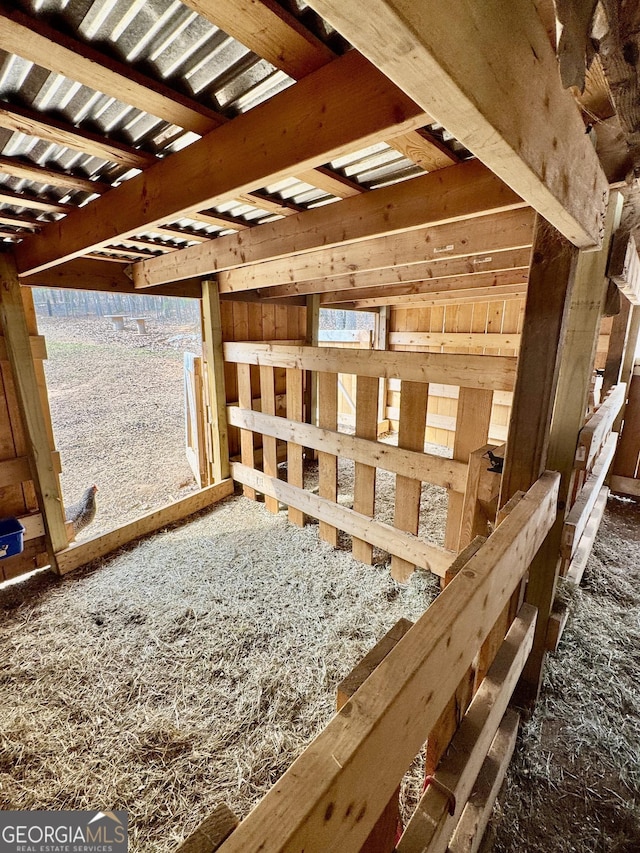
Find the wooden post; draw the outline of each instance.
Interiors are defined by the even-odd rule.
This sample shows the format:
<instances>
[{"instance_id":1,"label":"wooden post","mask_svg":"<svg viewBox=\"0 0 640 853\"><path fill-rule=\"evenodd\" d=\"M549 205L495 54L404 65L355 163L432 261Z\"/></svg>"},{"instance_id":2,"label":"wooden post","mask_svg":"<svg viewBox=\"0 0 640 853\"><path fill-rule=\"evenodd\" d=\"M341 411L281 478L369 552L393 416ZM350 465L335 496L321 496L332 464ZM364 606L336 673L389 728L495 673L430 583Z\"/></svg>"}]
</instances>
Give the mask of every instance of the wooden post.
<instances>
[{"instance_id":1,"label":"wooden post","mask_svg":"<svg viewBox=\"0 0 640 853\"><path fill-rule=\"evenodd\" d=\"M323 372L318 375L318 397L319 401L318 424L322 429L337 430L338 404L338 375L334 373L327 373ZM318 452L319 496L337 503L337 456L330 453ZM319 527L319 535L321 539L336 547L338 543L338 531L336 527L320 520Z\"/></svg>"},{"instance_id":2,"label":"wooden post","mask_svg":"<svg viewBox=\"0 0 640 853\"><path fill-rule=\"evenodd\" d=\"M305 341L307 346L317 347L319 339L319 322L320 300L319 294L312 294L307 296L306 319L306 336ZM317 425L318 394L317 387L317 374L311 371L307 371L305 387L305 396L306 422L312 424ZM314 451L307 451L310 454Z\"/></svg>"},{"instance_id":3,"label":"wooden post","mask_svg":"<svg viewBox=\"0 0 640 853\"><path fill-rule=\"evenodd\" d=\"M627 394L629 393L635 361L635 354L640 333L640 306L633 306L631 312L631 316L625 349L623 357L620 380L627 384ZM625 415L626 406L624 403L613 425L613 431L620 433L623 420Z\"/></svg>"},{"instance_id":4,"label":"wooden post","mask_svg":"<svg viewBox=\"0 0 640 853\"><path fill-rule=\"evenodd\" d=\"M453 454L453 459L468 463L472 452L487 443L488 437L493 395L493 391L461 387L459 393ZM445 535L445 547L458 552L465 494L449 490L449 503Z\"/></svg>"},{"instance_id":5,"label":"wooden post","mask_svg":"<svg viewBox=\"0 0 640 853\"><path fill-rule=\"evenodd\" d=\"M214 456L212 467L214 484L229 477L230 469L224 369L224 360L222 346L222 327L218 287L216 281L202 281L203 346L208 369L207 373L212 441Z\"/></svg>"},{"instance_id":6,"label":"wooden post","mask_svg":"<svg viewBox=\"0 0 640 853\"><path fill-rule=\"evenodd\" d=\"M619 193L613 193L610 198L602 249L597 252L580 252L577 260L566 325L566 334L559 352L560 360L556 399L561 404L555 405L548 444L546 467L561 473L557 518L531 565L525 600L538 608L538 618L532 651L524 670L517 692L518 701L527 705L535 705L539 692L546 649L546 637L557 580L561 540L567 500L571 487L574 462L579 430L583 427L606 289L606 266L611 238L619 223L623 200Z\"/></svg>"},{"instance_id":7,"label":"wooden post","mask_svg":"<svg viewBox=\"0 0 640 853\"><path fill-rule=\"evenodd\" d=\"M620 309L613 319L603 378L600 400L602 400L609 390L619 382L627 339L631 320L631 305L628 299L624 294L620 294Z\"/></svg>"},{"instance_id":8,"label":"wooden post","mask_svg":"<svg viewBox=\"0 0 640 853\"><path fill-rule=\"evenodd\" d=\"M376 322L374 345L374 349L388 351L389 329L389 316L390 310L389 306L384 305L379 307ZM386 378L381 377L379 381L378 420L377 429L378 435L389 431L389 423L386 417L386 413L388 382ZM423 443L421 450L424 446L424 436Z\"/></svg>"},{"instance_id":9,"label":"wooden post","mask_svg":"<svg viewBox=\"0 0 640 853\"><path fill-rule=\"evenodd\" d=\"M532 260L518 363L518 371L512 406L500 499L500 506L504 506L518 490L526 491L539 477L546 465L553 407L555 401L562 345L570 294L579 252L548 223L538 215L536 222Z\"/></svg>"},{"instance_id":10,"label":"wooden post","mask_svg":"<svg viewBox=\"0 0 640 853\"><path fill-rule=\"evenodd\" d=\"M367 376L358 376L356 382L356 436L374 441L377 439L377 422L378 378ZM354 495L353 510L373 518L375 507L376 468L356 461L355 466ZM355 559L370 565L373 561L373 548L370 543L354 537L352 541L352 552Z\"/></svg>"},{"instance_id":11,"label":"wooden post","mask_svg":"<svg viewBox=\"0 0 640 853\"><path fill-rule=\"evenodd\" d=\"M68 546L63 506L43 412L25 316L21 290L13 256L0 253L0 322L13 375L18 404L29 446L29 456L39 505L43 516L52 566L57 570L54 554Z\"/></svg>"},{"instance_id":12,"label":"wooden post","mask_svg":"<svg viewBox=\"0 0 640 853\"><path fill-rule=\"evenodd\" d=\"M286 396L287 418L300 422L303 420L303 371L295 368L286 368ZM303 453L302 446L294 442L287 442L287 479L290 484L300 488L304 488ZM299 526L305 526L305 517L303 511L289 505L288 512L289 521Z\"/></svg>"},{"instance_id":13,"label":"wooden post","mask_svg":"<svg viewBox=\"0 0 640 853\"><path fill-rule=\"evenodd\" d=\"M398 447L405 449L423 452L425 435L428 397L428 384L402 381L401 386L400 414L398 438ZM394 526L401 530L414 534L418 534L422 482L418 479L397 475L394 520ZM396 580L403 583L407 582L415 569L414 565L396 556L391 557L391 576Z\"/></svg>"}]
</instances>

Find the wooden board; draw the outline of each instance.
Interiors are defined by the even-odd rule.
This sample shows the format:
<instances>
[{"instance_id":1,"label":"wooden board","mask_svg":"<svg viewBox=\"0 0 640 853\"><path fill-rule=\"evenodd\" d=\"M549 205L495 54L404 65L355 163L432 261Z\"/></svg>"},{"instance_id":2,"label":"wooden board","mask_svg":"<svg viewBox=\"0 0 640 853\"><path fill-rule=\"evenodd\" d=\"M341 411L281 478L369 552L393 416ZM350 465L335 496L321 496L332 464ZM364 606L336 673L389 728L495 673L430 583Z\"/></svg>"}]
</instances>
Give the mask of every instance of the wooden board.
<instances>
[{"instance_id":1,"label":"wooden board","mask_svg":"<svg viewBox=\"0 0 640 853\"><path fill-rule=\"evenodd\" d=\"M238 399L239 406L247 410L252 410L251 368L248 364L237 364L237 371ZM247 429L240 429L241 458L243 465L253 468L255 464L254 451L254 442L253 433ZM243 494L248 498L252 500L256 500L256 494L254 490L247 486L243 486Z\"/></svg>"},{"instance_id":2,"label":"wooden board","mask_svg":"<svg viewBox=\"0 0 640 853\"><path fill-rule=\"evenodd\" d=\"M56 555L58 566L61 574L66 574L96 559L101 558L141 537L155 532L170 524L183 520L189 516L206 508L233 494L234 487L233 480L228 479L220 483L210 486L185 498L158 509L106 534L94 537L80 544L70 546Z\"/></svg>"},{"instance_id":3,"label":"wooden board","mask_svg":"<svg viewBox=\"0 0 640 853\"><path fill-rule=\"evenodd\" d=\"M398 447L412 451L423 451L424 447L428 396L428 384L403 382L401 388L401 400L398 439ZM419 526L421 483L420 479L397 474L394 517L394 527L417 535ZM391 566L391 576L399 582L406 582L414 570L415 566L397 557L392 557Z\"/></svg>"},{"instance_id":4,"label":"wooden board","mask_svg":"<svg viewBox=\"0 0 640 853\"><path fill-rule=\"evenodd\" d=\"M287 442L295 442L319 451L325 456L348 458L366 465L373 461L376 467L409 478L460 491L464 489L468 469L464 463L433 454L412 451L335 431L312 426L283 418L270 416L257 412L230 406L228 410L228 420L231 425L274 437ZM320 378L335 376L335 374L320 374ZM330 397L330 387L326 396ZM422 444L424 446L424 430Z\"/></svg>"},{"instance_id":5,"label":"wooden board","mask_svg":"<svg viewBox=\"0 0 640 853\"><path fill-rule=\"evenodd\" d=\"M453 793L456 805L453 815L449 814L447 799L435 784L427 788L406 828L398 847L398 853L420 853L427 849L432 853L444 853L453 830L473 789L476 779L508 704L532 644L536 615L535 609L524 604L508 633L485 679L471 703L452 742L434 775L436 781Z\"/></svg>"},{"instance_id":6,"label":"wooden board","mask_svg":"<svg viewBox=\"0 0 640 853\"><path fill-rule=\"evenodd\" d=\"M262 411L267 415L275 416L276 409L274 368L260 365L260 382L262 405ZM264 435L263 440L263 469L265 474L270 477L278 478L277 443L275 437ZM279 510L279 501L268 494L265 498L265 505L270 512L277 514Z\"/></svg>"},{"instance_id":7,"label":"wooden board","mask_svg":"<svg viewBox=\"0 0 640 853\"><path fill-rule=\"evenodd\" d=\"M386 523L374 521L369 517L320 497L308 491L296 488L282 481L259 472L244 468L241 464L233 462L232 473L235 480L242 483L247 483L260 492L286 504L295 506L311 516L319 519L389 553L395 554L442 577L456 555L444 549L424 542L415 537L397 530Z\"/></svg>"},{"instance_id":8,"label":"wooden board","mask_svg":"<svg viewBox=\"0 0 640 853\"><path fill-rule=\"evenodd\" d=\"M329 373L323 372L318 375L318 427L335 433L337 427L338 405L338 373ZM337 503L337 456L334 452L318 452L319 482L319 497ZM319 537L336 548L338 540L338 531L336 527L320 519L319 528ZM316 450L323 451L318 446Z\"/></svg>"},{"instance_id":9,"label":"wooden board","mask_svg":"<svg viewBox=\"0 0 640 853\"><path fill-rule=\"evenodd\" d=\"M303 385L304 375L301 370L293 369L286 369L287 419L300 423L303 419ZM303 446L299 443L288 441L287 446L287 479L290 484L300 488L304 488L303 459ZM299 526L304 526L305 521L303 512L294 507L289 507L288 512L289 521Z\"/></svg>"},{"instance_id":10,"label":"wooden board","mask_svg":"<svg viewBox=\"0 0 640 853\"><path fill-rule=\"evenodd\" d=\"M326 347L288 347L264 343L226 343L223 348L225 361L340 373L350 373L360 376L394 378L417 382L449 384L484 390L513 390L516 368L516 358L500 356L481 356L440 353L413 353L351 350Z\"/></svg>"},{"instance_id":11,"label":"wooden board","mask_svg":"<svg viewBox=\"0 0 640 853\"><path fill-rule=\"evenodd\" d=\"M377 435L378 391L379 383L377 377L358 375L356 389L356 436L370 441L376 441ZM373 518L375 508L376 467L356 461L355 469L353 509L356 513ZM352 543L352 552L355 559L368 564L373 564L373 551L371 543L355 537Z\"/></svg>"}]
</instances>

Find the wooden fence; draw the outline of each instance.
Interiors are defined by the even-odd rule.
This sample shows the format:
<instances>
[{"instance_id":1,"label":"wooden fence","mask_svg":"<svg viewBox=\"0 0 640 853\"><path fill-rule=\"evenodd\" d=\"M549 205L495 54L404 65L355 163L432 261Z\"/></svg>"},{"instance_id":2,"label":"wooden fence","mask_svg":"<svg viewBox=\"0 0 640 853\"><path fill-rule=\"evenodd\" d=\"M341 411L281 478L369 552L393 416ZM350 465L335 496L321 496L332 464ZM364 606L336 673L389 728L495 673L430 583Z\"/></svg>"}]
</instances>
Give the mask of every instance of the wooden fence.
<instances>
[{"instance_id":1,"label":"wooden fence","mask_svg":"<svg viewBox=\"0 0 640 853\"><path fill-rule=\"evenodd\" d=\"M453 579L417 622L399 624L339 687L339 712L241 824L221 805L180 848L180 853L200 851L281 853L304 849L305 853L408 853L476 850L515 742L519 716L506 708L532 645L536 610L524 604L503 638L495 658L481 679L470 679L477 687L451 740L442 745L442 758L427 778L426 789L411 820L397 841L397 790L404 775L425 742L430 740L487 640L515 592L556 517L559 474L546 472L524 496L520 496L487 542L475 541L457 560Z\"/></svg>"},{"instance_id":2,"label":"wooden fence","mask_svg":"<svg viewBox=\"0 0 640 853\"><path fill-rule=\"evenodd\" d=\"M610 491L605 483L618 446L618 435L613 428L626 399L626 383L620 383L611 389L580 431L575 455L572 487L570 493L570 502L563 526L561 545L561 575L576 586L580 583L598 531ZM552 651L557 650L568 616L568 609L564 606L558 606L551 615L547 637L547 648Z\"/></svg>"},{"instance_id":3,"label":"wooden fence","mask_svg":"<svg viewBox=\"0 0 640 853\"><path fill-rule=\"evenodd\" d=\"M515 360L507 357L398 353L251 343L228 343L224 345L225 362L237 365L238 406L227 407L228 425L240 429L241 461L232 463L232 477L243 484L251 498L258 492L265 494L267 508L277 513L280 502L288 505L290 520L302 525L305 513L320 520L319 536L335 546L339 529L353 536L353 555L370 564L374 545L392 554L392 575L405 581L416 565L444 576L458 551L464 519L474 515L478 500L488 505L497 496L499 477L487 471L488 463L476 464L474 477L468 482L470 455L486 444L493 389L511 390L515 377ZM452 459L423 452L429 382L462 384L459 441ZM446 548L428 544L417 537L420 506L420 488L423 481L448 489L450 500ZM379 379L401 381L402 399L397 447L377 441ZM395 518L392 526L375 520L375 474L378 467L396 474ZM355 376L356 417L355 436L338 431L338 374ZM337 457L351 459L355 464L353 509L338 504ZM318 374L318 425L305 423L303 388L305 370ZM317 496L304 488L303 447L318 452L319 484ZM285 371L285 413L278 413L275 377L277 371ZM278 479L278 442L286 443L287 483ZM251 368L259 370L260 412L254 410L255 389L251 385ZM262 436L262 471L257 470L254 434ZM465 504L468 485L472 492Z\"/></svg>"}]
</instances>

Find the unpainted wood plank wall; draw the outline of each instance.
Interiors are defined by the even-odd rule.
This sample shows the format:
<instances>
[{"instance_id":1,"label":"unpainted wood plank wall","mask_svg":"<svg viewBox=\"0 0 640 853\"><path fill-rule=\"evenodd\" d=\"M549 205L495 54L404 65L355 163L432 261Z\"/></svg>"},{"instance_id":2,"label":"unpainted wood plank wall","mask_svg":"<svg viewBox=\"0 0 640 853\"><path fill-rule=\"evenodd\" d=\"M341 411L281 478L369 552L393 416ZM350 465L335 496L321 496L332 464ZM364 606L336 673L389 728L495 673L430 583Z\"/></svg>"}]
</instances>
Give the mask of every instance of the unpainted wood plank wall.
<instances>
[{"instance_id":1,"label":"unpainted wood plank wall","mask_svg":"<svg viewBox=\"0 0 640 853\"><path fill-rule=\"evenodd\" d=\"M259 341L285 341L304 340L306 335L306 308L298 306L276 305L244 302L222 301L221 306L223 337L224 342ZM286 370L275 368L276 414L286 417L286 401L284 397L286 386ZM238 403L237 373L235 364L225 364L225 380L227 403L234 404ZM240 453L239 429L229 428L229 445L231 457ZM260 391L259 368L251 366L251 384L253 398L259 397Z\"/></svg>"},{"instance_id":2,"label":"unpainted wood plank wall","mask_svg":"<svg viewBox=\"0 0 640 853\"><path fill-rule=\"evenodd\" d=\"M3 462L28 456L28 446L17 401L12 371L8 360L0 360L0 467ZM0 482L7 484L0 487L0 517L31 515L40 512L33 481L29 479L23 480L19 476L12 483L3 478ZM48 563L48 558L44 535L25 540L23 553L0 560L0 581L11 579ZM51 447L55 447L42 359L35 359L35 367L43 410ZM31 336L38 336L38 330L31 289L24 288L22 293L28 330Z\"/></svg>"},{"instance_id":3,"label":"unpainted wood plank wall","mask_svg":"<svg viewBox=\"0 0 640 853\"><path fill-rule=\"evenodd\" d=\"M467 332L513 334L521 332L524 315L524 299L515 299L469 304L451 304L422 308L392 308L390 315L390 332L440 332L463 333ZM452 429L435 426L427 426L425 441L453 448L457 407L457 389L450 388L445 396L439 396L436 389L429 393L428 416L437 416L432 420L452 419ZM494 402L491 418L490 440L503 441L509 424L510 406L505 404L505 395L500 395ZM421 348L427 352L453 352L515 356L518 350L514 348L467 347L430 347ZM400 395L392 383L387 396L388 415L393 429L397 429L397 419L393 417L400 404ZM390 350L414 350L418 348L391 344Z\"/></svg>"}]
</instances>

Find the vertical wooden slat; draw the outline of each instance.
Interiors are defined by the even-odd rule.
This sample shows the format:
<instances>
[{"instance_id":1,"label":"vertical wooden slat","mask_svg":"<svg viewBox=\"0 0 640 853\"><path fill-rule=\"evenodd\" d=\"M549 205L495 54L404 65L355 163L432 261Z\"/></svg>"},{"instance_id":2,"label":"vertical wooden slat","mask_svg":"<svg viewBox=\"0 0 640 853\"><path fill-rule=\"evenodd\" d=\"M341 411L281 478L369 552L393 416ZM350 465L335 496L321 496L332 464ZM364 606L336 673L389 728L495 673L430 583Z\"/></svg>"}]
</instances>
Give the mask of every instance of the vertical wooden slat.
<instances>
[{"instance_id":1,"label":"vertical wooden slat","mask_svg":"<svg viewBox=\"0 0 640 853\"><path fill-rule=\"evenodd\" d=\"M240 408L252 410L251 365L238 363L237 368L238 400ZM252 468L255 468L254 443L254 439L253 432L245 429L240 429L241 458L242 464L246 465ZM252 500L256 500L256 490L243 484L243 495Z\"/></svg>"},{"instance_id":2,"label":"vertical wooden slat","mask_svg":"<svg viewBox=\"0 0 640 853\"><path fill-rule=\"evenodd\" d=\"M276 415L275 383L274 368L267 365L261 365L259 369L262 407L262 412L269 415ZM263 469L265 474L272 477L278 478L277 457L277 440L271 436L263 435ZM279 510L279 501L275 498L265 495L265 506L270 512L277 514Z\"/></svg>"},{"instance_id":3,"label":"vertical wooden slat","mask_svg":"<svg viewBox=\"0 0 640 853\"><path fill-rule=\"evenodd\" d=\"M493 395L493 391L467 388L460 388L459 394L453 454L454 459L467 463L472 452L487 443ZM445 548L458 551L464 499L464 494L450 490L445 537Z\"/></svg>"},{"instance_id":4,"label":"vertical wooden slat","mask_svg":"<svg viewBox=\"0 0 640 853\"><path fill-rule=\"evenodd\" d=\"M356 388L356 436L375 441L377 437L377 418L378 378L358 376ZM367 516L373 517L375 505L375 483L376 471L375 467L356 462L355 467L354 500L353 507L355 511ZM354 538L352 542L352 552L355 559L367 564L372 564L373 556L373 549L371 544L359 539Z\"/></svg>"},{"instance_id":5,"label":"vertical wooden slat","mask_svg":"<svg viewBox=\"0 0 640 853\"><path fill-rule=\"evenodd\" d=\"M41 406L37 378L34 366L21 291L14 260L10 255L0 255L0 326L3 330L7 351L12 369L20 412L27 436L39 505L42 511L49 543L54 553L65 548L68 542L61 496L48 437L44 413Z\"/></svg>"},{"instance_id":6,"label":"vertical wooden slat","mask_svg":"<svg viewBox=\"0 0 640 853\"><path fill-rule=\"evenodd\" d=\"M398 438L398 447L409 450L424 451L428 388L428 384L403 381L401 387L400 416ZM421 482L412 478L396 475L396 484L394 526L399 529L414 534L418 533L420 505ZM406 582L415 569L414 565L396 556L392 556L391 565L391 576L399 582Z\"/></svg>"},{"instance_id":7,"label":"vertical wooden slat","mask_svg":"<svg viewBox=\"0 0 640 853\"><path fill-rule=\"evenodd\" d=\"M204 333L203 346L207 363L207 372L213 453L213 470L214 484L229 477L230 470L228 432L226 410L227 405L225 383L221 310L217 283L213 281L202 281L203 335Z\"/></svg>"},{"instance_id":8,"label":"vertical wooden slat","mask_svg":"<svg viewBox=\"0 0 640 853\"><path fill-rule=\"evenodd\" d=\"M338 396L338 375L334 373L327 373L323 372L318 374L318 424L321 428L333 430L337 430ZM319 479L319 496L337 502L337 457L329 453L319 452L318 457ZM336 528L320 520L319 525L319 537L336 548L338 540L338 532Z\"/></svg>"},{"instance_id":9,"label":"vertical wooden slat","mask_svg":"<svg viewBox=\"0 0 640 853\"><path fill-rule=\"evenodd\" d=\"M600 399L602 400L608 392L620 379L624 352L628 335L631 317L631 305L628 299L624 294L620 294L620 312L614 316L609 340Z\"/></svg>"},{"instance_id":10,"label":"vertical wooden slat","mask_svg":"<svg viewBox=\"0 0 640 853\"><path fill-rule=\"evenodd\" d=\"M303 384L304 374L301 369L286 369L286 395L287 419L303 422ZM293 442L287 442L287 467L288 483L299 488L304 488L303 457L303 450L302 446ZM305 517L303 511L289 505L288 512L289 521L299 526L305 526Z\"/></svg>"}]
</instances>

